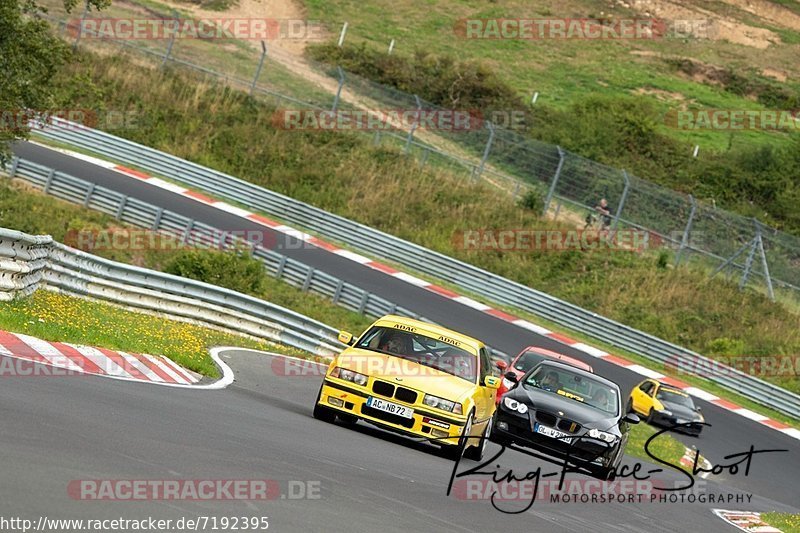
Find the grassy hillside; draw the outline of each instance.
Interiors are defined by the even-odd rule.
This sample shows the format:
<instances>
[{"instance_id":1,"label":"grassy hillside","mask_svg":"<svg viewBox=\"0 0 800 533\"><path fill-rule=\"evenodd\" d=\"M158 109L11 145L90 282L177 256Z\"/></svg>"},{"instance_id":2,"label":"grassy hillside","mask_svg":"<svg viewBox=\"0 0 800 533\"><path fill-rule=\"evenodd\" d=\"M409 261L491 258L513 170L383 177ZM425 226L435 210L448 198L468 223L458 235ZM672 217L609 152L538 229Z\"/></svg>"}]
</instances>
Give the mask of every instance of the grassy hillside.
<instances>
[{"instance_id":1,"label":"grassy hillside","mask_svg":"<svg viewBox=\"0 0 800 533\"><path fill-rule=\"evenodd\" d=\"M369 140L353 134L275 130L271 120L274 109L232 90L213 86L198 78L170 71L158 72L134 64L123 56L108 58L85 55L62 74L55 85L61 97L75 105L96 106L101 104L116 109L137 108L147 117L138 128L119 132L128 138L220 170L467 261L708 355L759 355L796 353L800 347L800 318L786 308L752 292L739 292L735 284L720 278L709 280L706 271L670 268L670 254L551 252L515 253L466 252L454 247L453 236L460 230L482 228L573 228L539 219L536 213L523 207L510 207L507 196L430 168L421 171L395 151L374 147ZM797 387L796 377L777 380L789 387Z\"/></svg>"}]
</instances>

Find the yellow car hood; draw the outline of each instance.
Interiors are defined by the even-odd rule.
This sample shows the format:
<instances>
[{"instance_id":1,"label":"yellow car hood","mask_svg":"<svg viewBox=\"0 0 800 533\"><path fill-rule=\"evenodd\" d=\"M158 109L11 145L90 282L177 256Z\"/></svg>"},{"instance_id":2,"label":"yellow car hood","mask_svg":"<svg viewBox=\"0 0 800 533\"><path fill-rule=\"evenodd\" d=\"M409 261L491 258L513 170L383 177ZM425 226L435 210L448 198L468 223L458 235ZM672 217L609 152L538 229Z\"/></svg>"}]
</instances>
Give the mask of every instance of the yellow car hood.
<instances>
[{"instance_id":1,"label":"yellow car hood","mask_svg":"<svg viewBox=\"0 0 800 533\"><path fill-rule=\"evenodd\" d=\"M401 385L437 396L447 400L460 402L473 394L476 384L454 375L418 363L411 360L356 348L351 348L339 355L336 360L336 366L364 374L397 385Z\"/></svg>"}]
</instances>

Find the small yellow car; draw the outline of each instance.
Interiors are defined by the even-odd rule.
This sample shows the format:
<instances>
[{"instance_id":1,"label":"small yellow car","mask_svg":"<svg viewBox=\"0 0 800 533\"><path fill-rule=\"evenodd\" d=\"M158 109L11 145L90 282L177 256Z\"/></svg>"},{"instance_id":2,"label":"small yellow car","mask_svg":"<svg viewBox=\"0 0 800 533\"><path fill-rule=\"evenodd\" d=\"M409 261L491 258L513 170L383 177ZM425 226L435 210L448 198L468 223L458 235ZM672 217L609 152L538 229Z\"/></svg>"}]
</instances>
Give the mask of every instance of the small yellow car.
<instances>
[{"instance_id":1,"label":"small yellow car","mask_svg":"<svg viewBox=\"0 0 800 533\"><path fill-rule=\"evenodd\" d=\"M435 325L399 316L388 315L376 321L357 340L348 332L340 332L339 340L349 346L330 363L317 397L313 411L314 418L330 422L338 417L340 421L351 424L362 420L386 429L412 436L426 438L440 445L450 457L465 457L476 460L482 458L490 432L500 378L492 374L494 368L487 348L481 341Z\"/></svg>"},{"instance_id":2,"label":"small yellow car","mask_svg":"<svg viewBox=\"0 0 800 533\"><path fill-rule=\"evenodd\" d=\"M647 423L671 428L690 435L699 436L701 432L705 421L699 407L695 405L690 395L677 388L653 379L646 379L632 389L627 406L628 412L640 414L647 417Z\"/></svg>"}]
</instances>

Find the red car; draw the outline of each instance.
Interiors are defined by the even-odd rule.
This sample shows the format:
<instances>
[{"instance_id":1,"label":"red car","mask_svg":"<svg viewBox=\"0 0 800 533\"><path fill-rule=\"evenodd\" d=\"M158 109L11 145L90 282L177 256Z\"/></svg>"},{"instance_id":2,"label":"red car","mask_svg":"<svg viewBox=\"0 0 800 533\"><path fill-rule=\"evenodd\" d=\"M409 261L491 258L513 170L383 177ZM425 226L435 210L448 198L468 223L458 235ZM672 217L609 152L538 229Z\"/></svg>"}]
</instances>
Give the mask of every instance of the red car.
<instances>
[{"instance_id":1,"label":"red car","mask_svg":"<svg viewBox=\"0 0 800 533\"><path fill-rule=\"evenodd\" d=\"M534 346L528 346L521 351L509 364L501 360L495 362L496 366L500 369L503 374L512 371L516 374L519 379L529 370L545 359L557 360L584 370L593 373L593 368L588 364L577 359L542 348ZM499 404L501 397L515 384L504 377L496 395L496 403Z\"/></svg>"}]
</instances>

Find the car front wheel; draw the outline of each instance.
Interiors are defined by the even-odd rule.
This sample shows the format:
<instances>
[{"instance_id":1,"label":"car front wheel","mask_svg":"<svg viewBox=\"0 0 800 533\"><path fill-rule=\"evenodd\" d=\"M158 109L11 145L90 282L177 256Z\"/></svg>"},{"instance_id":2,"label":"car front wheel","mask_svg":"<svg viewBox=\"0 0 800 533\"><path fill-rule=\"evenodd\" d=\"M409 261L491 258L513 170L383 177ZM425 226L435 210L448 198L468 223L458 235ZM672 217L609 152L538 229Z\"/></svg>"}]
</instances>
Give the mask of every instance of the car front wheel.
<instances>
[{"instance_id":1,"label":"car front wheel","mask_svg":"<svg viewBox=\"0 0 800 533\"><path fill-rule=\"evenodd\" d=\"M322 388L322 384L319 391L314 405L313 412L313 418L327 422L334 422L336 415L333 410L321 405L320 403Z\"/></svg>"}]
</instances>

